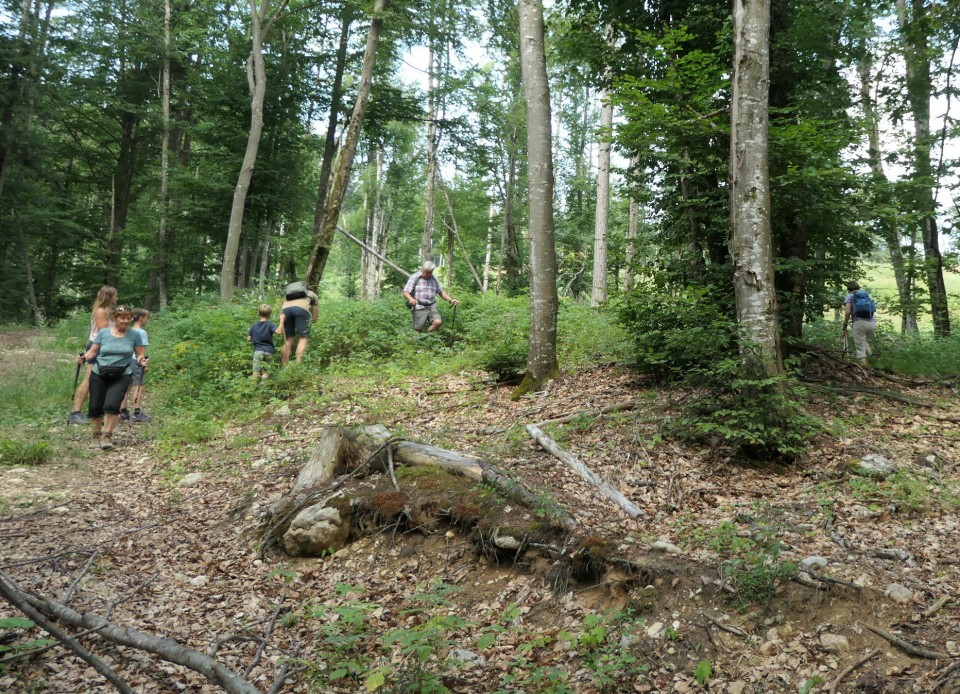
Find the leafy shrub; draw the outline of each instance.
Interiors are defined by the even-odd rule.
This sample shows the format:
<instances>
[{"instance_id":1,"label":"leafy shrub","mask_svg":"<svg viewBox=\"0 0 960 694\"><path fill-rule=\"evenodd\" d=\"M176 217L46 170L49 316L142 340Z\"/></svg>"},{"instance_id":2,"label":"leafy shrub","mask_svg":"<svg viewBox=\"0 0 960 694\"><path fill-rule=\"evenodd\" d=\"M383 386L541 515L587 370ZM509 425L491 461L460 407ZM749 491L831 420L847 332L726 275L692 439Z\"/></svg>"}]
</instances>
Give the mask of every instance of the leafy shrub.
<instances>
[{"instance_id":1,"label":"leafy shrub","mask_svg":"<svg viewBox=\"0 0 960 694\"><path fill-rule=\"evenodd\" d=\"M692 371L707 372L716 364L736 353L736 329L732 319L725 314L719 301L712 296L712 288L689 287L675 292L667 292L646 284L623 296L615 303L617 315L633 342L633 356L639 369L668 382L682 382L688 380Z\"/></svg>"},{"instance_id":2,"label":"leafy shrub","mask_svg":"<svg viewBox=\"0 0 960 694\"><path fill-rule=\"evenodd\" d=\"M665 293L649 285L623 296L618 305L618 315L630 333L638 368L663 380L707 390L703 396L686 404L682 416L664 422L662 429L670 435L693 441L722 442L752 459L791 458L804 449L806 443L821 427L820 421L807 415L796 403L803 401L803 392L789 374L772 378L750 373L741 365L737 351L736 326L724 312L721 302L713 298L709 289L691 287L674 293Z\"/></svg>"}]
</instances>

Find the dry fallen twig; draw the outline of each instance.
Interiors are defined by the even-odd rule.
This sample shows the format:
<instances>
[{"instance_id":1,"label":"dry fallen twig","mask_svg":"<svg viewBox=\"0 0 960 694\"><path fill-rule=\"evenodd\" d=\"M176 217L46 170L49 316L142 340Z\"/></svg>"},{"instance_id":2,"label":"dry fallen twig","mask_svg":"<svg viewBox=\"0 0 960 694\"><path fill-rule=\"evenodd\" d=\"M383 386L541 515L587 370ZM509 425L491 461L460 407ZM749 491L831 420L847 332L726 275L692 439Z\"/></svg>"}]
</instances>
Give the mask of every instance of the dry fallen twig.
<instances>
[{"instance_id":1,"label":"dry fallen twig","mask_svg":"<svg viewBox=\"0 0 960 694\"><path fill-rule=\"evenodd\" d=\"M705 612L702 615L718 628L729 633L745 638L749 638L749 634L737 628L719 621L718 619Z\"/></svg>"},{"instance_id":2,"label":"dry fallen twig","mask_svg":"<svg viewBox=\"0 0 960 694\"><path fill-rule=\"evenodd\" d=\"M929 618L937 612L945 605L951 600L950 596L944 596L939 599L930 607L921 614L925 618Z\"/></svg>"},{"instance_id":3,"label":"dry fallen twig","mask_svg":"<svg viewBox=\"0 0 960 694\"><path fill-rule=\"evenodd\" d=\"M880 650L874 650L869 653L840 672L833 682L829 690L829 694L836 694L838 688L841 682L854 671L880 654Z\"/></svg>"},{"instance_id":4,"label":"dry fallen twig","mask_svg":"<svg viewBox=\"0 0 960 694\"><path fill-rule=\"evenodd\" d=\"M933 659L951 659L950 654L924 649L891 634L879 628L868 623L864 622L863 626L897 646L909 654L918 657Z\"/></svg>"}]
</instances>

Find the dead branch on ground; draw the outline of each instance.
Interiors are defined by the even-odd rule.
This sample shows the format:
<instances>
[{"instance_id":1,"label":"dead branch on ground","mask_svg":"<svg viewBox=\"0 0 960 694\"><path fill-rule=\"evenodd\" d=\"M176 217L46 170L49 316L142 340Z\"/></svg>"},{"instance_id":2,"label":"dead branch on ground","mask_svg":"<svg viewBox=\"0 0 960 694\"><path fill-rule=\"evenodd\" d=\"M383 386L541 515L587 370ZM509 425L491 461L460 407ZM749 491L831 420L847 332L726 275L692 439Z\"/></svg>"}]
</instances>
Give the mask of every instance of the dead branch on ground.
<instances>
[{"instance_id":1,"label":"dead branch on ground","mask_svg":"<svg viewBox=\"0 0 960 694\"><path fill-rule=\"evenodd\" d=\"M527 425L526 430L543 448L574 470L580 477L594 486L608 498L616 503L631 518L646 517L645 512L628 499L611 484L591 470L574 456L562 448L552 439L545 434L535 425Z\"/></svg>"},{"instance_id":2,"label":"dead branch on ground","mask_svg":"<svg viewBox=\"0 0 960 694\"><path fill-rule=\"evenodd\" d=\"M841 682L854 671L880 654L880 650L874 650L869 653L840 672L833 682L829 690L829 694L836 694L838 688Z\"/></svg>"},{"instance_id":3,"label":"dead branch on ground","mask_svg":"<svg viewBox=\"0 0 960 694\"><path fill-rule=\"evenodd\" d=\"M882 637L903 650L907 653L914 656L931 659L950 659L951 657L948 653L933 651L922 648L868 623L862 622L863 626L878 635Z\"/></svg>"}]
</instances>

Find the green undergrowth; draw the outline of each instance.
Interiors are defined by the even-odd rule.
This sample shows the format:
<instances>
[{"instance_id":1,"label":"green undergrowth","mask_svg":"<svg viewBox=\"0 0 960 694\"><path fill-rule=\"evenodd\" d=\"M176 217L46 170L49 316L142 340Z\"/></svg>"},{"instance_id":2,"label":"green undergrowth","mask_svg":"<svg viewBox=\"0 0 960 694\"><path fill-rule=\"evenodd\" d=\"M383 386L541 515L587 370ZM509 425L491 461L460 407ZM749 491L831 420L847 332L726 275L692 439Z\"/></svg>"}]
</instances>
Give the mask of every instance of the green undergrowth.
<instances>
[{"instance_id":1,"label":"green undergrowth","mask_svg":"<svg viewBox=\"0 0 960 694\"><path fill-rule=\"evenodd\" d=\"M499 694L534 692L561 694L576 692L580 683L571 681L571 671L588 677L592 692L626 692L644 681L649 666L641 649L643 620L627 612L589 613L576 628L542 630L526 626L521 608L509 604L499 614L460 616L455 605L459 588L436 580L403 599L402 605L389 606L368 599L362 588L340 583L337 596L321 604L313 604L285 617L285 627L306 619L319 624L318 657L299 661L312 691L344 690L378 692L451 692L448 683L455 680L459 670L470 670L481 659L509 657L495 691ZM385 614L404 624L401 628L383 628Z\"/></svg>"}]
</instances>

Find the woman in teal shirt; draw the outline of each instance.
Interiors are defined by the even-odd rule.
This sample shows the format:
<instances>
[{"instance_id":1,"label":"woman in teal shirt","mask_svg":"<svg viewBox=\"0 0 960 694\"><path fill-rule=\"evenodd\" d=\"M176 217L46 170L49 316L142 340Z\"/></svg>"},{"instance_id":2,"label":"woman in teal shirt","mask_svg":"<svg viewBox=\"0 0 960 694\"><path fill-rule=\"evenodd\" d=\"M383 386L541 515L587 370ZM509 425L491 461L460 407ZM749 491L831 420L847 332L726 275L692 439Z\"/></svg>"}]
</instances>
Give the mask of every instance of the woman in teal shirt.
<instances>
[{"instance_id":1,"label":"woman in teal shirt","mask_svg":"<svg viewBox=\"0 0 960 694\"><path fill-rule=\"evenodd\" d=\"M99 331L87 352L77 357L77 364L96 359L90 376L88 416L90 420L95 443L103 450L113 449L112 434L119 419L121 404L131 381L131 365L134 359L145 368L148 364L141 333L129 330L132 320L132 309L120 306L114 310L114 325Z\"/></svg>"}]
</instances>

